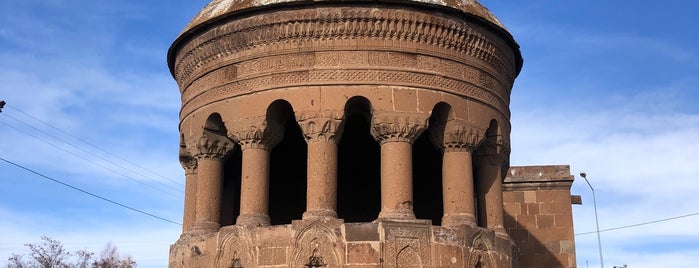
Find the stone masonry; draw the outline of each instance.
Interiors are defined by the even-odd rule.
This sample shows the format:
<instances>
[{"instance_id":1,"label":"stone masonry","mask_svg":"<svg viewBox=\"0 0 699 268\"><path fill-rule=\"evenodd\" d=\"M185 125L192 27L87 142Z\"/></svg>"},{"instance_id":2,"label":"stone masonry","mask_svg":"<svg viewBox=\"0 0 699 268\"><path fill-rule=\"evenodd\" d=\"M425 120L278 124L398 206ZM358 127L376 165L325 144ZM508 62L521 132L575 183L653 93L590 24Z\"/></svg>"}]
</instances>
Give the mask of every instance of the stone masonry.
<instances>
[{"instance_id":1,"label":"stone masonry","mask_svg":"<svg viewBox=\"0 0 699 268\"><path fill-rule=\"evenodd\" d=\"M575 267L575 258L569 190L572 179L566 167L509 167L510 141L510 91L523 63L518 44L495 16L475 0L414 1L377 0L345 1L335 0L214 0L201 10L170 47L167 62L183 96L180 117L180 159L186 175L183 233L170 249L170 267Z\"/></svg>"}]
</instances>

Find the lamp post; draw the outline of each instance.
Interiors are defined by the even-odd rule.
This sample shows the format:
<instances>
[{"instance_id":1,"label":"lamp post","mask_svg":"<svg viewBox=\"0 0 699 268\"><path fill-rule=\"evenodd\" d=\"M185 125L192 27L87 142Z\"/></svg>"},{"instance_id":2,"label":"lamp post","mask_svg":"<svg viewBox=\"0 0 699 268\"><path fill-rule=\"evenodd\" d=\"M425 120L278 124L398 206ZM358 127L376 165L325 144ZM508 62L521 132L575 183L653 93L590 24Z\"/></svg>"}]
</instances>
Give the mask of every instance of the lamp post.
<instances>
[{"instance_id":1,"label":"lamp post","mask_svg":"<svg viewBox=\"0 0 699 268\"><path fill-rule=\"evenodd\" d=\"M586 174L584 171L580 172L580 176L585 180L591 190L593 198L593 203L595 215L596 229L597 239L599 252L600 264L602 268L604 268L602 250L600 235L598 218L596 204L595 192L594 189L586 177Z\"/></svg>"}]
</instances>

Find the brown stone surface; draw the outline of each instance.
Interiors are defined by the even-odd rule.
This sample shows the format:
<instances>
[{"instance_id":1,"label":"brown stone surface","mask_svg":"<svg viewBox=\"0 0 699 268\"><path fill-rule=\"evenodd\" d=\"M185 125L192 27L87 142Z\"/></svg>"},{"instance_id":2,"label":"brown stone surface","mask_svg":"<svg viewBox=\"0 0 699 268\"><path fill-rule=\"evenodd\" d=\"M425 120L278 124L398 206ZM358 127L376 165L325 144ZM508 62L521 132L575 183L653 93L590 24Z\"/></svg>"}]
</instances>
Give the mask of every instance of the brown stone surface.
<instances>
[{"instance_id":1,"label":"brown stone surface","mask_svg":"<svg viewBox=\"0 0 699 268\"><path fill-rule=\"evenodd\" d=\"M169 66L181 92L180 130L182 139L180 159L186 172L184 232L171 248L169 267L308 267L314 264L332 267L571 267L576 264L572 226L569 170L558 166L509 169L510 131L510 91L523 62L516 42L492 14L475 0L424 1L298 1L294 0L252 1L214 0L199 13L172 45L168 54Z\"/></svg>"},{"instance_id":2,"label":"brown stone surface","mask_svg":"<svg viewBox=\"0 0 699 268\"><path fill-rule=\"evenodd\" d=\"M519 249L519 260L522 267L576 267L570 188L573 182L568 166L531 166L529 167L511 167L505 180L503 193L506 216L506 227L513 240ZM519 204L522 209L517 209Z\"/></svg>"}]
</instances>

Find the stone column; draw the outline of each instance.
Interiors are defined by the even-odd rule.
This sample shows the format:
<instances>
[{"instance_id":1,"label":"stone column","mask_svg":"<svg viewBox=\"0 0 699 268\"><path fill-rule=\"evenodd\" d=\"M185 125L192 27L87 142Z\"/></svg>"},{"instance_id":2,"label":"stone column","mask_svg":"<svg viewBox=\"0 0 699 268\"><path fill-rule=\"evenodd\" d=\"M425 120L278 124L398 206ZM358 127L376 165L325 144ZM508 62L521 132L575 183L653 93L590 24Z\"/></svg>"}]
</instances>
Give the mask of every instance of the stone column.
<instances>
[{"instance_id":1,"label":"stone column","mask_svg":"<svg viewBox=\"0 0 699 268\"><path fill-rule=\"evenodd\" d=\"M373 115L371 133L381 145L381 211L378 218L397 219L414 219L413 204L412 150L412 144L427 126L427 116L421 114L393 113L384 112Z\"/></svg>"},{"instance_id":2,"label":"stone column","mask_svg":"<svg viewBox=\"0 0 699 268\"><path fill-rule=\"evenodd\" d=\"M306 210L303 215L303 219L337 218L337 142L340 136L338 129L342 120L338 113L330 111L325 113L303 113L297 114L297 120L303 132L308 147L307 176Z\"/></svg>"},{"instance_id":3,"label":"stone column","mask_svg":"<svg viewBox=\"0 0 699 268\"><path fill-rule=\"evenodd\" d=\"M210 233L218 231L220 225L223 173L223 160L234 147L234 143L224 135L222 135L205 130L203 135L189 146L190 153L196 158L197 164L195 219L190 229L190 233Z\"/></svg>"},{"instance_id":4,"label":"stone column","mask_svg":"<svg viewBox=\"0 0 699 268\"><path fill-rule=\"evenodd\" d=\"M484 225L498 234L506 234L504 227L504 219L502 189L502 169L505 156L504 149L501 142L494 143L487 141L480 146L476 153L476 180L478 184L478 190L477 199L483 209L479 210L479 217Z\"/></svg>"},{"instance_id":5,"label":"stone column","mask_svg":"<svg viewBox=\"0 0 699 268\"><path fill-rule=\"evenodd\" d=\"M236 225L253 226L269 226L271 222L269 215L269 190L270 156L271 149L283 138L284 127L274 122L268 122L263 118L242 120L234 123L235 128L232 134L241 147L242 153L241 186L240 209L240 214L236 221Z\"/></svg>"},{"instance_id":6,"label":"stone column","mask_svg":"<svg viewBox=\"0 0 699 268\"><path fill-rule=\"evenodd\" d=\"M188 233L195 220L196 212L196 200L197 178L197 160L188 153L183 146L180 150L180 154L179 159L182 166L185 171L185 191L184 204L183 227L183 233Z\"/></svg>"},{"instance_id":7,"label":"stone column","mask_svg":"<svg viewBox=\"0 0 699 268\"><path fill-rule=\"evenodd\" d=\"M472 153L475 148L482 140L483 136L483 132L472 127L468 127L461 123L451 119L446 125L443 131L435 130L431 132L433 141L443 152L442 180L443 202L444 214L442 218L442 226L450 227L463 226L476 226L476 211L474 199L474 173L472 159Z\"/></svg>"}]
</instances>

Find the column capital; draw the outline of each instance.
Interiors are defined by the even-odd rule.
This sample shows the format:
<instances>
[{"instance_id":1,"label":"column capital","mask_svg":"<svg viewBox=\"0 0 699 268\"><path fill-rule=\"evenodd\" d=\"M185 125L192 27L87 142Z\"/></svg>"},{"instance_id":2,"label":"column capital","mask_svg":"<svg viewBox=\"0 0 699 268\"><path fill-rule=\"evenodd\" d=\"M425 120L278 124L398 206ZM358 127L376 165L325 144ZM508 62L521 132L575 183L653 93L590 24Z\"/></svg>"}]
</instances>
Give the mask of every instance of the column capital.
<instances>
[{"instance_id":1,"label":"column capital","mask_svg":"<svg viewBox=\"0 0 699 268\"><path fill-rule=\"evenodd\" d=\"M296 113L296 119L303 133L305 140L309 143L319 141L332 141L337 142L341 134L342 112L334 111L308 111Z\"/></svg>"},{"instance_id":2,"label":"column capital","mask_svg":"<svg viewBox=\"0 0 699 268\"><path fill-rule=\"evenodd\" d=\"M284 126L276 122L269 121L264 117L257 117L255 118L249 118L233 121L229 129L229 133L237 143L241 146L241 150L252 149L261 149L270 150L283 139L284 131Z\"/></svg>"},{"instance_id":3,"label":"column capital","mask_svg":"<svg viewBox=\"0 0 699 268\"><path fill-rule=\"evenodd\" d=\"M198 165L197 159L194 157L188 152L187 152L185 147L181 147L180 149L179 160L182 166L185 171L185 174L192 174L197 173L197 169Z\"/></svg>"},{"instance_id":4,"label":"column capital","mask_svg":"<svg viewBox=\"0 0 699 268\"><path fill-rule=\"evenodd\" d=\"M502 136L498 136L492 142L487 139L481 144L475 152L477 161L476 162L476 166L501 166L505 163L509 162L510 147L508 142L503 139Z\"/></svg>"},{"instance_id":5,"label":"column capital","mask_svg":"<svg viewBox=\"0 0 699 268\"><path fill-rule=\"evenodd\" d=\"M470 152L477 148L480 143L483 142L485 130L480 129L474 126L468 124L462 120L452 119L447 121L443 129L439 128L430 131L430 137L433 143L444 152Z\"/></svg>"},{"instance_id":6,"label":"column capital","mask_svg":"<svg viewBox=\"0 0 699 268\"><path fill-rule=\"evenodd\" d=\"M235 143L230 139L224 135L212 132L213 131L204 130L201 136L197 137L193 137L187 141L186 147L189 154L191 156L198 159L222 159L226 157L230 151L234 149Z\"/></svg>"},{"instance_id":7,"label":"column capital","mask_svg":"<svg viewBox=\"0 0 699 268\"><path fill-rule=\"evenodd\" d=\"M412 144L423 131L427 128L428 122L428 115L417 113L391 112L375 112L372 117L371 127L370 131L372 136L380 143L382 144L390 142L408 142Z\"/></svg>"}]
</instances>

